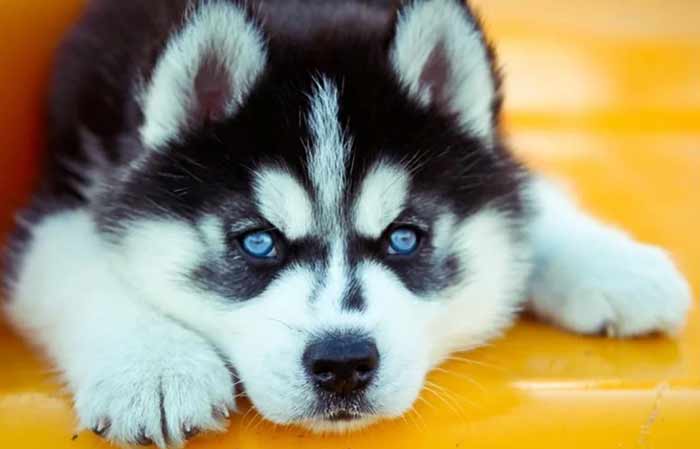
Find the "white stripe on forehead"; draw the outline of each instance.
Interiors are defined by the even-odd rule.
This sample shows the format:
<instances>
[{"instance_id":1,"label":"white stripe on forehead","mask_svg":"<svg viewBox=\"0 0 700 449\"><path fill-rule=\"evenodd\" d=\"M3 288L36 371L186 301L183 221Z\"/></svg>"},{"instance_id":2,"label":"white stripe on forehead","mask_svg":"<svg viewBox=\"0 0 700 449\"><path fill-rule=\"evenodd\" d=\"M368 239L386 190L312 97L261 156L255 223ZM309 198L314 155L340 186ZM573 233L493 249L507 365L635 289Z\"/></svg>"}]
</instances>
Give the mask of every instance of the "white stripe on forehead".
<instances>
[{"instance_id":1,"label":"white stripe on forehead","mask_svg":"<svg viewBox=\"0 0 700 449\"><path fill-rule=\"evenodd\" d=\"M402 167L385 162L380 162L372 168L363 181L360 193L354 207L354 224L358 233L368 238L378 238L384 231L398 216L404 210L410 187L409 173Z\"/></svg>"},{"instance_id":2,"label":"white stripe on forehead","mask_svg":"<svg viewBox=\"0 0 700 449\"><path fill-rule=\"evenodd\" d=\"M339 122L339 101L337 88L328 78L320 78L315 84L311 97L310 109L307 120L312 140L308 151L309 160L308 167L310 179L316 194L321 221L324 231L339 232L343 194L346 182L345 171L349 153L349 145L344 137L342 128Z\"/></svg>"},{"instance_id":3,"label":"white stripe on forehead","mask_svg":"<svg viewBox=\"0 0 700 449\"><path fill-rule=\"evenodd\" d=\"M314 227L312 211L312 204L308 194L301 184L291 173L279 168L266 168L257 173L254 182L254 196L259 210L263 217L283 233L289 239L301 238L309 234Z\"/></svg>"}]
</instances>

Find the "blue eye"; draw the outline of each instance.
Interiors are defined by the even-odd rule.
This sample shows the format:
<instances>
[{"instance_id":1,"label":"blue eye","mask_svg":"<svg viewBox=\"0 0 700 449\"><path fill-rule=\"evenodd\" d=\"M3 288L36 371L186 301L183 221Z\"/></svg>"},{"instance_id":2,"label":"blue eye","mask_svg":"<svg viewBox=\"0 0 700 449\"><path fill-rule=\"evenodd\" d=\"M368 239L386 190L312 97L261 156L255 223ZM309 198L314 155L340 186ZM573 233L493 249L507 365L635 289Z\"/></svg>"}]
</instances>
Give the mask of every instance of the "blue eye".
<instances>
[{"instance_id":1,"label":"blue eye","mask_svg":"<svg viewBox=\"0 0 700 449\"><path fill-rule=\"evenodd\" d=\"M388 253L395 255L408 255L414 253L418 246L419 238L417 233L414 229L407 227L401 227L392 231L389 237L389 246Z\"/></svg>"},{"instance_id":2,"label":"blue eye","mask_svg":"<svg viewBox=\"0 0 700 449\"><path fill-rule=\"evenodd\" d=\"M263 231L254 231L243 236L241 240L241 245L244 251L251 256L257 258L274 258L277 254L275 240L271 232Z\"/></svg>"}]
</instances>

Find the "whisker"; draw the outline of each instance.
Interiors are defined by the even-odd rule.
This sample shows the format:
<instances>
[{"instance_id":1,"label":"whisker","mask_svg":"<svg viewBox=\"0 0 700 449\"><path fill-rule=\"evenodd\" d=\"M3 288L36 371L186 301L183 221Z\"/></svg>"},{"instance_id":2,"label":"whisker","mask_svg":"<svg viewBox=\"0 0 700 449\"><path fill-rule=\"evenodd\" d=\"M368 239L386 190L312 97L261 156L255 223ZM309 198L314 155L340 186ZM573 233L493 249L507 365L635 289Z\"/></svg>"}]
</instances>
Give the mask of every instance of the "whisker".
<instances>
[{"instance_id":1,"label":"whisker","mask_svg":"<svg viewBox=\"0 0 700 449\"><path fill-rule=\"evenodd\" d=\"M462 416L462 412L454 403L449 400L442 394L437 390L433 388L438 386L435 384L428 385L427 382L424 386L425 390L433 394L440 400L452 411L456 414ZM449 398L453 400L454 402L454 398Z\"/></svg>"},{"instance_id":2,"label":"whisker","mask_svg":"<svg viewBox=\"0 0 700 449\"><path fill-rule=\"evenodd\" d=\"M437 407L432 403L426 399L423 395L419 395L418 397L418 401L419 400L427 405L434 410L437 411Z\"/></svg>"},{"instance_id":3,"label":"whisker","mask_svg":"<svg viewBox=\"0 0 700 449\"><path fill-rule=\"evenodd\" d=\"M425 432L426 428L425 420L424 420L423 416L419 413L415 407L416 406L412 406L408 413L406 413L406 416L410 418L414 424L416 428L417 429L422 432ZM414 419L414 414L416 418L420 419L421 424L419 425L417 420Z\"/></svg>"},{"instance_id":4,"label":"whisker","mask_svg":"<svg viewBox=\"0 0 700 449\"><path fill-rule=\"evenodd\" d=\"M462 357L454 356L450 356L445 359L450 360L484 367L499 370L497 371L505 372L505 368L485 362Z\"/></svg>"},{"instance_id":5,"label":"whisker","mask_svg":"<svg viewBox=\"0 0 700 449\"><path fill-rule=\"evenodd\" d=\"M444 394L457 403L461 405L460 400L475 408L483 408L479 404L469 399L463 395L457 393L453 391L448 390L438 384L434 383L435 382L425 381L433 387L433 388L437 388L443 392Z\"/></svg>"},{"instance_id":6,"label":"whisker","mask_svg":"<svg viewBox=\"0 0 700 449\"><path fill-rule=\"evenodd\" d=\"M244 430L248 430L250 426L252 421L255 417L255 415L250 416L250 419L246 420L254 411L254 407L251 405L249 409L243 415L241 418L241 423L243 424L243 428Z\"/></svg>"},{"instance_id":7,"label":"whisker","mask_svg":"<svg viewBox=\"0 0 700 449\"><path fill-rule=\"evenodd\" d=\"M206 169L207 167L201 163L186 155L181 153L177 153L177 158L197 167L201 168ZM176 160L176 157L172 159Z\"/></svg>"},{"instance_id":8,"label":"whisker","mask_svg":"<svg viewBox=\"0 0 700 449\"><path fill-rule=\"evenodd\" d=\"M482 161L481 153L477 152L474 152L469 156L473 156L473 160L471 162L467 167L463 168L463 173L467 173L472 169L480 162ZM471 158L467 157L464 161L460 161L465 164Z\"/></svg>"},{"instance_id":9,"label":"whisker","mask_svg":"<svg viewBox=\"0 0 700 449\"><path fill-rule=\"evenodd\" d=\"M408 425L409 425L408 421L406 417L406 413L405 413L400 416L400 417L405 424Z\"/></svg>"},{"instance_id":10,"label":"whisker","mask_svg":"<svg viewBox=\"0 0 700 449\"><path fill-rule=\"evenodd\" d=\"M256 415L260 418L256 420L256 424L255 425L251 430L251 432L253 432L257 430L265 421L261 414Z\"/></svg>"},{"instance_id":11,"label":"whisker","mask_svg":"<svg viewBox=\"0 0 700 449\"><path fill-rule=\"evenodd\" d=\"M177 164L177 168L189 176L196 181L200 183L204 183L203 179L194 174L194 173L185 167L181 164Z\"/></svg>"},{"instance_id":12,"label":"whisker","mask_svg":"<svg viewBox=\"0 0 700 449\"><path fill-rule=\"evenodd\" d=\"M439 367L432 369L437 372L441 372L450 375L463 379L471 383L480 389L484 393L488 393L485 387L474 379L464 374L450 370Z\"/></svg>"},{"instance_id":13,"label":"whisker","mask_svg":"<svg viewBox=\"0 0 700 449\"><path fill-rule=\"evenodd\" d=\"M265 318L269 320L278 323L291 330L302 334L309 334L311 333L307 330L297 327L285 322L275 318L269 317Z\"/></svg>"}]
</instances>

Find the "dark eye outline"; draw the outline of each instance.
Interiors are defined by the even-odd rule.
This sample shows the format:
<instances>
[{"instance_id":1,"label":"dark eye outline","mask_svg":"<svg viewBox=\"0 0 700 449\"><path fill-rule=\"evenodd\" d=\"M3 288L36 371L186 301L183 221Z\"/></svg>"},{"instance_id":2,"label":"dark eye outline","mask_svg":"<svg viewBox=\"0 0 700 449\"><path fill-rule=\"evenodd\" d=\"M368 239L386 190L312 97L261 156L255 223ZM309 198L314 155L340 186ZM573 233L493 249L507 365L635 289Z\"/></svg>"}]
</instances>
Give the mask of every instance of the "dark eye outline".
<instances>
[{"instance_id":1,"label":"dark eye outline","mask_svg":"<svg viewBox=\"0 0 700 449\"><path fill-rule=\"evenodd\" d=\"M424 231L415 226L402 224L398 224L388 229L384 236L385 244L385 252L388 257L409 257L415 255L420 248L424 235ZM392 235L396 232L401 230L408 230L414 233L416 239L415 246L410 251L404 252L396 250L393 245L392 239Z\"/></svg>"},{"instance_id":2,"label":"dark eye outline","mask_svg":"<svg viewBox=\"0 0 700 449\"><path fill-rule=\"evenodd\" d=\"M238 237L237 235L236 240L241 251L249 261L260 264L261 263L273 263L281 260L284 247L284 240L276 230L267 228L269 229L255 229L243 232ZM251 252L245 245L245 239L249 236L260 233L264 233L269 234L272 240L272 247L269 252L264 255L259 255Z\"/></svg>"}]
</instances>

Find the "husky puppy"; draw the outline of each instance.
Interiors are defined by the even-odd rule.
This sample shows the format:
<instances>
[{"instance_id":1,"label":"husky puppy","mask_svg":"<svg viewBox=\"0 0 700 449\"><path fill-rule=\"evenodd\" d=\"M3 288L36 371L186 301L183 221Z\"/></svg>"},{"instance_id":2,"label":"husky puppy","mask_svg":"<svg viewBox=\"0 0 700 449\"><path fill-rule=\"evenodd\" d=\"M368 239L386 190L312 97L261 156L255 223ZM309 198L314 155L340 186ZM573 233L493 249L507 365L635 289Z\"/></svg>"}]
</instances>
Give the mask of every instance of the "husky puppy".
<instances>
[{"instance_id":1,"label":"husky puppy","mask_svg":"<svg viewBox=\"0 0 700 449\"><path fill-rule=\"evenodd\" d=\"M237 391L244 390L260 414L275 423L299 425L318 431L344 431L403 414L416 400L428 371L453 352L471 349L502 333L523 306L552 323L575 332L623 337L678 329L690 304L689 288L666 253L586 216L551 185L529 172L509 153L498 124L501 101L499 74L493 52L473 12L459 0L93 0L59 52L50 100L46 165L31 205L21 214L8 251L6 312L14 324L51 356L73 394L80 425L116 442L177 446L199 431L224 430Z\"/></svg>"}]
</instances>

